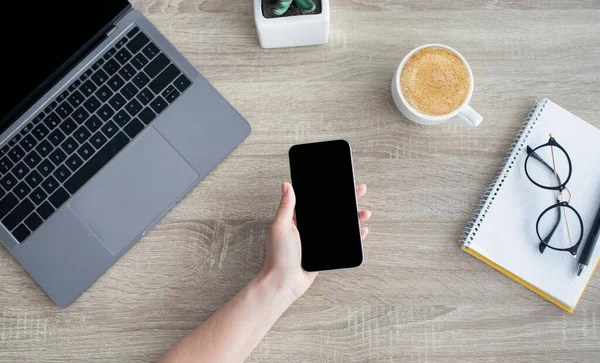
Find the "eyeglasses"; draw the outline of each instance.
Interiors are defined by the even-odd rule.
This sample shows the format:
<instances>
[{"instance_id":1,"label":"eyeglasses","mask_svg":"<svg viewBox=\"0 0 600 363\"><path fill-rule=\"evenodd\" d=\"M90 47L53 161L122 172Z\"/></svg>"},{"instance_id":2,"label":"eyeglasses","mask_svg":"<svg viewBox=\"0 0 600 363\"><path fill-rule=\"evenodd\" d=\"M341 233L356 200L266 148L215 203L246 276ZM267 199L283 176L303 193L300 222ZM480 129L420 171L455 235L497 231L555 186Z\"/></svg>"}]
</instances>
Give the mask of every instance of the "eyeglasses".
<instances>
[{"instance_id":1,"label":"eyeglasses","mask_svg":"<svg viewBox=\"0 0 600 363\"><path fill-rule=\"evenodd\" d=\"M584 233L583 221L577 210L570 205L571 193L567 187L572 175L572 163L567 151L549 134L549 141L533 149L527 145L527 157L525 161L525 172L529 180L538 187L548 190L556 191L556 203L543 210L536 221L536 232L540 241L539 248L540 253L544 253L545 249L549 248L558 251L567 251L575 258ZM551 159L551 165L545 161Z\"/></svg>"}]
</instances>

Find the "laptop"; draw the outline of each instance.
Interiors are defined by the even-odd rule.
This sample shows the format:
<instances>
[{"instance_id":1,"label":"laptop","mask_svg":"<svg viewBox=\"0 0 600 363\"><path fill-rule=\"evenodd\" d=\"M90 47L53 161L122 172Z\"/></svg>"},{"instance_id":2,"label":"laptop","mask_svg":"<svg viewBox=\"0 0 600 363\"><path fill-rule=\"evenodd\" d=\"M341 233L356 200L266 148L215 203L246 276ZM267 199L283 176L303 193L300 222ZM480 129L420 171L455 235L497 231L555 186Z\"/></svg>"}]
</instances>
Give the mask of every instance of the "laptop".
<instances>
[{"instance_id":1,"label":"laptop","mask_svg":"<svg viewBox=\"0 0 600 363\"><path fill-rule=\"evenodd\" d=\"M126 0L90 1L40 1L13 2L6 11L14 21L0 23L3 36L3 90L0 102L0 241L54 302L61 307L69 306L84 292L121 256L249 135L250 127L246 120L224 99L150 22ZM21 24L18 30L13 27L15 23Z\"/></svg>"}]
</instances>

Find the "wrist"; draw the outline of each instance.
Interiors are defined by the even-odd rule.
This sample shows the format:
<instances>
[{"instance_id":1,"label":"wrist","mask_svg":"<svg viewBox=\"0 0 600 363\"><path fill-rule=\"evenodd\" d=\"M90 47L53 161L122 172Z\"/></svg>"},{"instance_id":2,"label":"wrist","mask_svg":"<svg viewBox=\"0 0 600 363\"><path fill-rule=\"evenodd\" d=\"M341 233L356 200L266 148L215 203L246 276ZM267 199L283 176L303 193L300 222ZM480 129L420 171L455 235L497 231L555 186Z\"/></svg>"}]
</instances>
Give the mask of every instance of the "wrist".
<instances>
[{"instance_id":1,"label":"wrist","mask_svg":"<svg viewBox=\"0 0 600 363\"><path fill-rule=\"evenodd\" d=\"M268 293L272 295L275 299L280 300L290 306L297 298L293 291L290 287L289 283L275 273L263 269L253 280L257 285L264 289L268 290Z\"/></svg>"}]
</instances>

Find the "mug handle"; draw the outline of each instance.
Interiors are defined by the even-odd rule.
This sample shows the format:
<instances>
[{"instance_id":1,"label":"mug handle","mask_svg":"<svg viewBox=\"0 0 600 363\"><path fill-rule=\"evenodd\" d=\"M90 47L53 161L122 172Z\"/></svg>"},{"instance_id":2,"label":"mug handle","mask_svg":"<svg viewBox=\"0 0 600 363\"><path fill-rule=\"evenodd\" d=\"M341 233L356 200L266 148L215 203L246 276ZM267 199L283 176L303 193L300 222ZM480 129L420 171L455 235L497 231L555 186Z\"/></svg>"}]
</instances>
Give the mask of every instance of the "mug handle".
<instances>
[{"instance_id":1,"label":"mug handle","mask_svg":"<svg viewBox=\"0 0 600 363\"><path fill-rule=\"evenodd\" d=\"M457 114L457 118L464 122L467 126L472 127L477 127L482 121L482 116L478 113L472 108L468 105L467 105Z\"/></svg>"}]
</instances>

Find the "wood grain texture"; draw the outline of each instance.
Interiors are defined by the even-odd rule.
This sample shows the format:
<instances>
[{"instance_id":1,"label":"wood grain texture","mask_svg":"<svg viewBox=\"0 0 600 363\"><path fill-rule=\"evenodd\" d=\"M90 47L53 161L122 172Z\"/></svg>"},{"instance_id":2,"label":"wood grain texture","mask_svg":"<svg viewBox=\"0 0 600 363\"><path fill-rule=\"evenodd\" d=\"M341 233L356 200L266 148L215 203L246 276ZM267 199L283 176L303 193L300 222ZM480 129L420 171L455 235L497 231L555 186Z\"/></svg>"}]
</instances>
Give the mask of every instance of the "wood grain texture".
<instances>
[{"instance_id":1,"label":"wood grain texture","mask_svg":"<svg viewBox=\"0 0 600 363\"><path fill-rule=\"evenodd\" d=\"M366 262L360 269L321 274L311 289L277 323L247 361L252 362L597 362L600 351L600 277L594 277L576 311L570 315L459 250L457 241L480 196L500 166L507 149L536 95L545 96L599 127L600 6L597 1L510 1L506 0L408 1L334 0L331 5L332 18L330 43L324 46L270 50L259 48L250 1L188 0L136 0L137 6L250 122L254 130L248 139L80 298L73 306L63 310L56 308L4 248L0 248L0 362L147 362L156 360L171 345L211 315L259 271L264 255L264 239L279 199L279 180L289 180L287 149L295 143L345 137L353 146L358 181L369 184L369 192L361 203L374 211L365 248ZM436 127L422 127L405 120L394 107L390 92L390 79L402 57L414 47L432 41L456 47L470 62L477 80L472 105L485 119L475 131L455 121Z\"/></svg>"}]
</instances>

